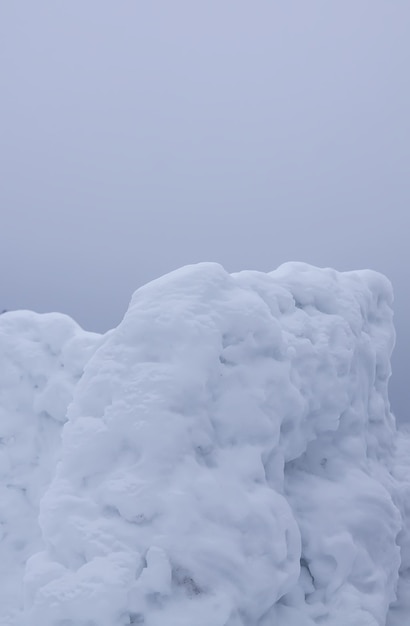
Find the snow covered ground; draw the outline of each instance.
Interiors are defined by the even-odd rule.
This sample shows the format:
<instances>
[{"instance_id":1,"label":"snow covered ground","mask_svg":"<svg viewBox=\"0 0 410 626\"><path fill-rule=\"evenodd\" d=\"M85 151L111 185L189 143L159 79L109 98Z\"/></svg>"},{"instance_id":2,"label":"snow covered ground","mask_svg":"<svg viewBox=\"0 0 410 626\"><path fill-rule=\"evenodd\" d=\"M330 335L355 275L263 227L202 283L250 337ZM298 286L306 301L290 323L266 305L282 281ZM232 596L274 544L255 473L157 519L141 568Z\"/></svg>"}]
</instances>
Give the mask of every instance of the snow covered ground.
<instances>
[{"instance_id":1,"label":"snow covered ground","mask_svg":"<svg viewBox=\"0 0 410 626\"><path fill-rule=\"evenodd\" d=\"M120 326L103 336L85 332L64 315L11 312L0 316L0 625L5 626L258 626L403 626L410 621L410 435L397 430L389 408L387 390L394 339L391 286L385 277L370 271L342 273L292 262L271 273L246 272L230 275L216 263L185 267L138 289Z\"/></svg>"}]
</instances>

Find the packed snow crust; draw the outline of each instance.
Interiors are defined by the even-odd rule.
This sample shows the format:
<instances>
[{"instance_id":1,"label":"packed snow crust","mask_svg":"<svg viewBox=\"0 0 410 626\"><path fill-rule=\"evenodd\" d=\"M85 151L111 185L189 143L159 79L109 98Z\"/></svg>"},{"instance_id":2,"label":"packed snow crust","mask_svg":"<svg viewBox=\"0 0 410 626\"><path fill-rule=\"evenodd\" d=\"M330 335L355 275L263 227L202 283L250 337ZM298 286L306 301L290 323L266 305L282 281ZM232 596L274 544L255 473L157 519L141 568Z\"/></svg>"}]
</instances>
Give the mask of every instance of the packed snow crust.
<instances>
[{"instance_id":1,"label":"packed snow crust","mask_svg":"<svg viewBox=\"0 0 410 626\"><path fill-rule=\"evenodd\" d=\"M342 273L291 262L268 274L250 271L231 275L217 264L201 264L180 269L137 290L119 327L102 336L85 332L64 315L17 312L0 315L0 492L0 624L6 626L285 626L403 626L410 618L410 436L397 430L389 408L387 389L394 338L391 285L385 277L370 271Z\"/></svg>"}]
</instances>

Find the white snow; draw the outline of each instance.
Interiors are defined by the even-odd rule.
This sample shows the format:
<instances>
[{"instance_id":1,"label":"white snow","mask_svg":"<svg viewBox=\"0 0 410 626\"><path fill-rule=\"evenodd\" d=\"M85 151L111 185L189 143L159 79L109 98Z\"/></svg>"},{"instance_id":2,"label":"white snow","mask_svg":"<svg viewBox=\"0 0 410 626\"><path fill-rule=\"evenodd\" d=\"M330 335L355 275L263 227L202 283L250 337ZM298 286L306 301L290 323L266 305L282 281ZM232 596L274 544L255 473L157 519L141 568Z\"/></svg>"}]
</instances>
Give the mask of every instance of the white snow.
<instances>
[{"instance_id":1,"label":"white snow","mask_svg":"<svg viewBox=\"0 0 410 626\"><path fill-rule=\"evenodd\" d=\"M410 435L397 431L389 406L387 390L394 337L391 286L387 279L372 271L342 273L292 262L271 273L246 272L230 275L216 263L185 267L138 289L120 326L103 336L84 332L66 316L17 312L0 315L0 490L0 624L6 626L296 626L403 626L410 618Z\"/></svg>"},{"instance_id":2,"label":"white snow","mask_svg":"<svg viewBox=\"0 0 410 626\"><path fill-rule=\"evenodd\" d=\"M0 317L0 624L6 626L13 623L13 614L21 606L23 573L27 558L43 547L38 520L39 502L52 478L60 452L61 429L66 419L67 406L71 402L74 387L80 378L85 364L101 339L98 335L84 332L68 316L53 314L41 315L25 311L4 313Z\"/></svg>"}]
</instances>

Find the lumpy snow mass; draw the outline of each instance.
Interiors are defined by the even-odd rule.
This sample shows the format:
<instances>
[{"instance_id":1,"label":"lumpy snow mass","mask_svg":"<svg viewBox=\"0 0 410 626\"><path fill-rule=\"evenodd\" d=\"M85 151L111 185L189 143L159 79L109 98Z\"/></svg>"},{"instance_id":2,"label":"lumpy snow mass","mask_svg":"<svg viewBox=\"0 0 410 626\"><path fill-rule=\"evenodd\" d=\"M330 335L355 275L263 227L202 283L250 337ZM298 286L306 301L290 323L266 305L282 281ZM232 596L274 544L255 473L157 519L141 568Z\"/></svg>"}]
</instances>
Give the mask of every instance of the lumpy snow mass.
<instances>
[{"instance_id":1,"label":"lumpy snow mass","mask_svg":"<svg viewBox=\"0 0 410 626\"><path fill-rule=\"evenodd\" d=\"M387 389L394 338L391 285L385 277L370 271L342 273L291 262L268 274L251 271L229 274L217 264L201 264L180 269L137 290L119 327L103 335L85 332L66 315L11 312L0 316L0 620L2 626L253 626L402 626L410 622L410 437L397 429L389 408Z\"/></svg>"}]
</instances>

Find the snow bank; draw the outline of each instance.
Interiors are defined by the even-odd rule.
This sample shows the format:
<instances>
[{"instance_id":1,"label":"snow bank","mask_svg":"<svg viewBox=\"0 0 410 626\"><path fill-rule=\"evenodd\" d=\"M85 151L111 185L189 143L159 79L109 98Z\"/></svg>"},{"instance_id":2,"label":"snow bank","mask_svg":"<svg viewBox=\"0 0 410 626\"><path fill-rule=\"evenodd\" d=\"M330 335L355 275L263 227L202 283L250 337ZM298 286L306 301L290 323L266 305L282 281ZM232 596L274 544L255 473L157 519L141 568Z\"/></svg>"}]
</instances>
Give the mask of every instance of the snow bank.
<instances>
[{"instance_id":1,"label":"snow bank","mask_svg":"<svg viewBox=\"0 0 410 626\"><path fill-rule=\"evenodd\" d=\"M15 622L27 626L122 626L133 624L148 626L366 626L394 626L405 609L406 572L410 570L408 438L398 437L388 401L389 358L394 341L391 286L383 276L369 271L342 273L289 263L272 273L246 272L230 275L216 264L202 264L178 270L136 291L122 323L102 339L76 332L78 350L66 359L68 371L62 380L57 353L40 367L46 385L69 391L34 393L32 381L18 423L12 410L8 420L20 437L25 489L31 480L35 494L27 520L32 520L43 492L35 534L27 543L30 553L24 576L24 610ZM27 355L32 351L31 334L22 352L18 370L38 371ZM10 515L19 520L26 511L10 501ZM5 382L5 397L16 401L11 381ZM44 319L39 350L43 356L47 324ZM28 423L41 442L23 432ZM39 477L28 469L36 457ZM67 421L58 442L68 403ZM11 347L17 334L9 333ZM29 554L21 553L20 566Z\"/></svg>"},{"instance_id":2,"label":"snow bank","mask_svg":"<svg viewBox=\"0 0 410 626\"><path fill-rule=\"evenodd\" d=\"M13 623L13 616L22 603L21 587L26 559L42 547L41 535L38 523L39 502L54 473L59 453L62 426L66 419L67 407L72 398L73 388L81 376L85 363L89 358L100 338L96 335L82 331L69 317L57 314L38 315L32 312L20 311L0 315L0 561L0 625L9 626Z\"/></svg>"}]
</instances>

